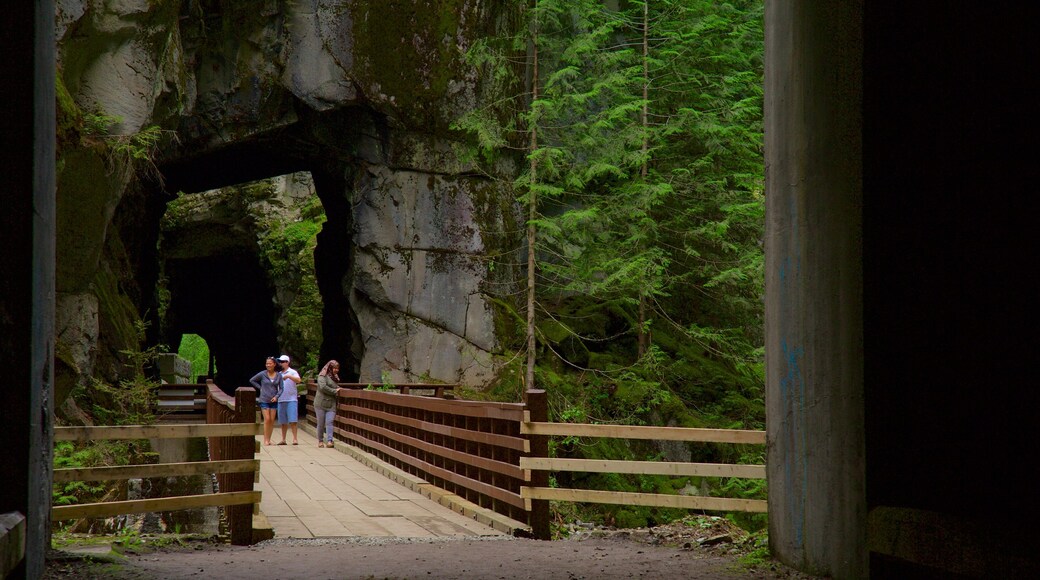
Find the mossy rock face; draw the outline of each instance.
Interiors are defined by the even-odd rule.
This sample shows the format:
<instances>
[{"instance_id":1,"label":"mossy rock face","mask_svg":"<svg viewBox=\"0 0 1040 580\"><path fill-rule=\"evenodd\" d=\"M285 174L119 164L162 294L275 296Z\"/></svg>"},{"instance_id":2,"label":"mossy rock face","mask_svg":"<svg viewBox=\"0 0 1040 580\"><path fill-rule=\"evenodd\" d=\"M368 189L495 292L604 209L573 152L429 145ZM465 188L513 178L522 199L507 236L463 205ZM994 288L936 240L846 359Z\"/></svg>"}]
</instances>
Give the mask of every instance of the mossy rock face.
<instances>
[{"instance_id":1,"label":"mossy rock face","mask_svg":"<svg viewBox=\"0 0 1040 580\"><path fill-rule=\"evenodd\" d=\"M106 264L97 273L93 285L94 292L98 299L98 312L100 324L100 339L108 348L98 354L101 368L105 368L101 363L107 363L106 376L117 377L121 374L124 357L119 354L125 350L136 350L140 348L140 337L135 326L140 320L136 305L120 290L117 273Z\"/></svg>"},{"instance_id":2,"label":"mossy rock face","mask_svg":"<svg viewBox=\"0 0 1040 580\"><path fill-rule=\"evenodd\" d=\"M248 177L211 162L206 184L169 188L195 192L271 176L274 171L256 154L263 153L296 171L303 167L347 177L340 197L350 197L353 176L375 167L391 173L385 189L405 189L394 179L415 179L418 192L408 221L434 214L441 221L424 224L420 236L444 235L428 245L402 239L365 248L378 264L369 276L421 272L428 281L371 328L390 328L385 348L352 345L358 353L368 348L369 368L378 373L399 352L407 362L393 368L404 376L483 382L503 332L514 333L494 297L513 293L521 261L508 253L520 246L516 225L521 219L510 184L516 165L503 161L494 180L484 178L457 152L465 136L451 129L452 122L479 103L501 102L502 82L466 62L465 52L478 39L506 33L518 24L519 3L463 0L261 0L246 3L212 0L162 2L85 0L62 3L58 13L59 59L58 100L60 140L58 286L62 292L95 292L99 305L98 373L121 373L120 348L139 348L136 323L155 303L170 304L171 297L152 299L157 267L149 263L154 240L126 234L127 223L112 226L113 215L123 217L128 185L139 198L144 186L127 166L112 161L109 131L128 134L156 126L177 133L150 158L168 179L173 167L236 152L256 169ZM171 256L184 257L228 251L253 252L271 272L279 341L299 363L312 363L321 344L322 302L314 277L314 240L323 225L317 200L300 201L299 215L287 221L265 218L271 196L261 181L238 187L226 204L207 207L207 220L199 221L197 208L173 204L167 216ZM340 283L345 303L365 273L348 272ZM339 232L343 253L354 256L364 244ZM335 227L362 230L350 208ZM440 305L452 305L452 316L442 318Z\"/></svg>"},{"instance_id":3,"label":"mossy rock face","mask_svg":"<svg viewBox=\"0 0 1040 580\"><path fill-rule=\"evenodd\" d=\"M110 222L126 185L122 172L112 166L117 163L108 156L106 147L100 146L79 147L66 152L63 158L63 165L57 181L57 219L56 278L57 290L61 292L79 292L84 290L93 279L98 266Z\"/></svg>"}]
</instances>

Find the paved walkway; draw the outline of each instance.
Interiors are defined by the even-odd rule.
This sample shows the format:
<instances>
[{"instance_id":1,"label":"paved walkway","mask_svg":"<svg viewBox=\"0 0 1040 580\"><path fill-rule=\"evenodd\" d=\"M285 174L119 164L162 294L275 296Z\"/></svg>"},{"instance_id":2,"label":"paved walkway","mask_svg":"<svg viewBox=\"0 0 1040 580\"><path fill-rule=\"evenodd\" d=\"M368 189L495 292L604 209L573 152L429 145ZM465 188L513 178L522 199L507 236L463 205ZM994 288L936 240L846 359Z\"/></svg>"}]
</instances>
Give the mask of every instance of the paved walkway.
<instances>
[{"instance_id":1,"label":"paved walkway","mask_svg":"<svg viewBox=\"0 0 1040 580\"><path fill-rule=\"evenodd\" d=\"M262 491L260 510L266 516L278 538L298 538L364 536L427 537L503 535L499 531L463 516L394 482L369 468L344 452L342 441L333 449L319 449L315 438L301 428L298 446L287 445L261 446L257 457L261 462L260 481L257 488ZM273 441L279 441L280 432L277 426Z\"/></svg>"}]
</instances>

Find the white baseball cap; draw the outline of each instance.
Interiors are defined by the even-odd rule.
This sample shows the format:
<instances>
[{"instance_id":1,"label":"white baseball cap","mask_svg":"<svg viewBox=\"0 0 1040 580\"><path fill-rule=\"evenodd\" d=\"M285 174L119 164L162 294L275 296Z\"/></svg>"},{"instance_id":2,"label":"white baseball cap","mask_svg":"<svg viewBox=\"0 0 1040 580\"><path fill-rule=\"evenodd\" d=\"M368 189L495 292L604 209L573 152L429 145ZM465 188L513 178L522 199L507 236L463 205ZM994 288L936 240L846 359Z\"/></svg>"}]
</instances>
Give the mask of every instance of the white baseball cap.
<instances>
[{"instance_id":1,"label":"white baseball cap","mask_svg":"<svg viewBox=\"0 0 1040 580\"><path fill-rule=\"evenodd\" d=\"M290 361L290 357L288 355L282 354L277 360L281 362L288 362Z\"/></svg>"}]
</instances>

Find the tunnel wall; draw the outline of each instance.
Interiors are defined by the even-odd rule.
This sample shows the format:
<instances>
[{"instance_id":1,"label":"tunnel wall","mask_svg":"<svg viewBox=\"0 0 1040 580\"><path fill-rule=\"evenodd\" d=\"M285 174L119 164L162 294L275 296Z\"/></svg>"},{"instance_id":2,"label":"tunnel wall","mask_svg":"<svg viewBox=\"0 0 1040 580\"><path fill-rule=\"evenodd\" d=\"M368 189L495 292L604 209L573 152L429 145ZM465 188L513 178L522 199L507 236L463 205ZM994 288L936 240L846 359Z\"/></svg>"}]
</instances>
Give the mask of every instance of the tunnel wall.
<instances>
[{"instance_id":1,"label":"tunnel wall","mask_svg":"<svg viewBox=\"0 0 1040 580\"><path fill-rule=\"evenodd\" d=\"M0 116L0 133L5 141L4 154L0 156L0 171L5 178L4 210L0 215L0 309L0 344L11 380L5 381L8 393L4 400L0 430L10 460L0 462L0 513L18 511L26 517L25 560L11 573L10 578L41 578L48 541L52 447L54 321L55 181L54 177L55 119L53 3L47 0L6 6L5 18L0 23L0 52L10 59L0 71L1 99L6 114Z\"/></svg>"},{"instance_id":2,"label":"tunnel wall","mask_svg":"<svg viewBox=\"0 0 1040 580\"><path fill-rule=\"evenodd\" d=\"M1040 397L1033 371L1036 351L1035 212L1035 96L1013 81L1034 68L1026 9L962 4L937 7L893 2L846 3L805 1L768 3L766 22L767 299L766 311L768 459L771 547L781 560L805 571L841 578L976 577L1034 577L1040 570L1034 534L1040 503L1031 492L1036 413Z\"/></svg>"},{"instance_id":3,"label":"tunnel wall","mask_svg":"<svg viewBox=\"0 0 1040 580\"><path fill-rule=\"evenodd\" d=\"M860 2L816 1L770 3L766 7L765 137L766 157L766 296L767 440L771 547L781 560L804 571L852 578L866 571L864 469L861 230L862 177L860 159Z\"/></svg>"}]
</instances>

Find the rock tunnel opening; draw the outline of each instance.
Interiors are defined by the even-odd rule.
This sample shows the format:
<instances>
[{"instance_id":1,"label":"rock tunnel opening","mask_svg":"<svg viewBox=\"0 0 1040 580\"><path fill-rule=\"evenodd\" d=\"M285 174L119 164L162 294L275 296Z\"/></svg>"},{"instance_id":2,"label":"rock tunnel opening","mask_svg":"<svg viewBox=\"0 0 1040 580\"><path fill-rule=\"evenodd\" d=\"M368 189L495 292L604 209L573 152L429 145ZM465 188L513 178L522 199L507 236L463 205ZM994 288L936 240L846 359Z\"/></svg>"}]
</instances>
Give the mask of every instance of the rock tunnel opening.
<instances>
[{"instance_id":1,"label":"rock tunnel opening","mask_svg":"<svg viewBox=\"0 0 1040 580\"><path fill-rule=\"evenodd\" d=\"M295 161L259 155L243 169L243 160L256 150L248 146L242 151L226 153L167 170L167 180L182 193L170 202L161 223L162 239L158 255L166 299L162 314L163 340L175 345L183 334L198 334L208 342L217 368L215 382L228 392L247 384L250 377L263 368L264 357L288 353L294 360L294 367L313 375L322 362L332 357L340 360L344 369L355 369L358 345L352 345L352 316L344 287L350 267L350 207L344 170L310 169Z\"/></svg>"},{"instance_id":2,"label":"rock tunnel opening","mask_svg":"<svg viewBox=\"0 0 1040 580\"><path fill-rule=\"evenodd\" d=\"M340 360L342 380L356 380L365 351L349 296L353 260L351 188L358 169L385 157L389 132L384 117L364 107L350 107L318 113L299 107L290 123L221 143L199 136L197 128L181 127L182 141L158 166L161 182L153 187L170 200L159 227L162 237L156 261L160 270L155 308L159 313L157 341L174 345L185 332L201 335L210 344L217 366L216 383L230 392L262 368L265 356L284 353L294 358L294 368L315 373L322 363L333 358ZM309 272L300 263L310 261Z\"/></svg>"}]
</instances>

